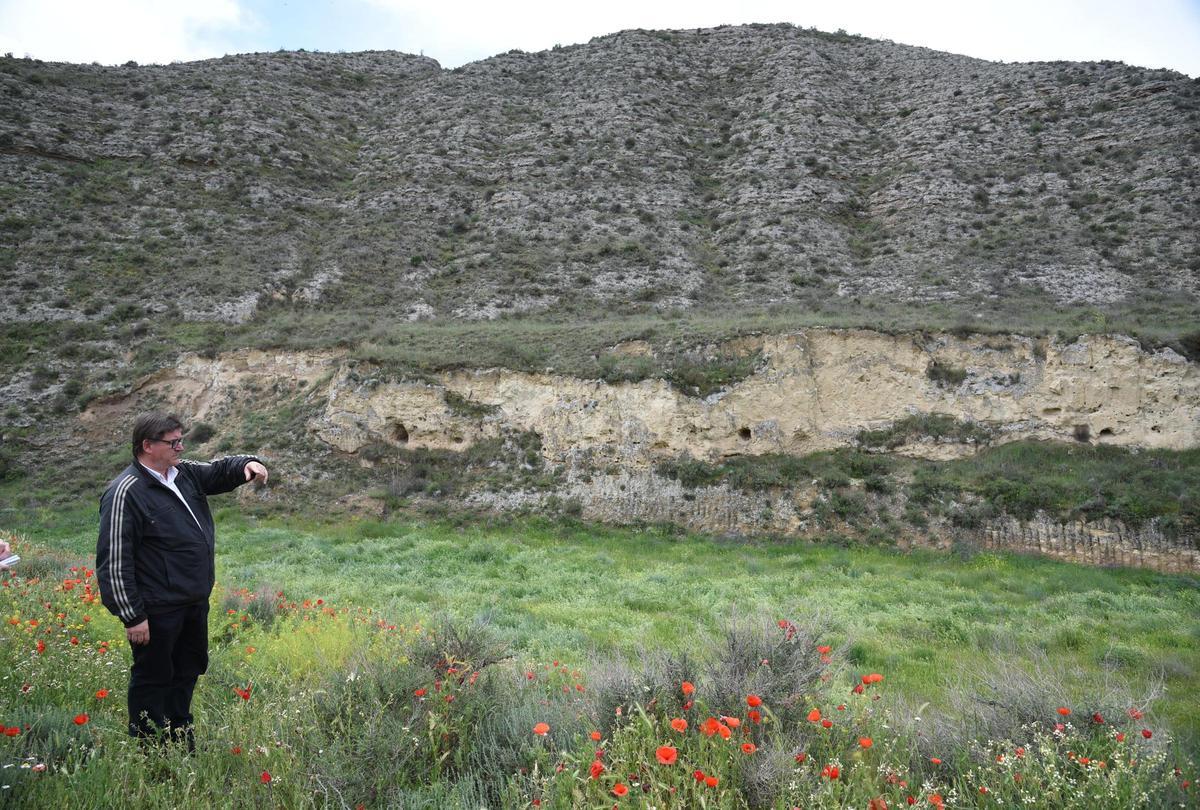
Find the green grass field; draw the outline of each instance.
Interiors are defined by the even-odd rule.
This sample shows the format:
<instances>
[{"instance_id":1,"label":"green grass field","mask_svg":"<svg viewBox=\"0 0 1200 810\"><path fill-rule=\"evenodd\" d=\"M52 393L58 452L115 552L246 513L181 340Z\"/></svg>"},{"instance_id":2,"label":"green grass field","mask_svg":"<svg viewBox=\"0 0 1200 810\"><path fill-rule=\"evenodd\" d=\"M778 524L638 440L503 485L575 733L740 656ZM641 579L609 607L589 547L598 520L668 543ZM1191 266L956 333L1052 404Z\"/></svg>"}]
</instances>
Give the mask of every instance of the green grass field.
<instances>
[{"instance_id":1,"label":"green grass field","mask_svg":"<svg viewBox=\"0 0 1200 810\"><path fill-rule=\"evenodd\" d=\"M1200 662L1198 593L1194 579L983 554L971 558L783 543L730 543L657 529L635 531L536 521L493 523L256 521L225 507L220 514L219 580L210 621L212 660L196 694L198 750L133 745L124 734L124 630L97 604L88 563L93 531L87 512L43 516L20 528L21 571L0 576L0 806L101 808L120 794L128 807L504 807L823 808L920 806L1074 808L1184 807L1194 796L1197 701L1191 688Z\"/></svg>"},{"instance_id":2,"label":"green grass field","mask_svg":"<svg viewBox=\"0 0 1200 810\"><path fill-rule=\"evenodd\" d=\"M440 615L464 618L487 616L504 640L523 654L583 664L592 654L634 657L643 649L682 650L717 631L722 622L736 616L818 616L832 644L845 644L850 665L889 673L890 684L916 701L936 700L968 675L1033 660L1063 673L1065 682L1082 691L1103 680L1117 679L1143 692L1159 681L1167 688L1157 711L1192 751L1200 738L1200 701L1192 689L1200 668L1200 589L1196 579L1127 569L1103 570L1038 558L984 553L965 559L938 552L834 547L798 542L730 542L658 528L635 530L533 520L494 523L262 520L245 517L227 502L218 513L218 580L226 588L265 587L339 604L371 608L399 623L423 622ZM89 513L80 512L15 528L40 546L87 560L95 541Z\"/></svg>"}]
</instances>

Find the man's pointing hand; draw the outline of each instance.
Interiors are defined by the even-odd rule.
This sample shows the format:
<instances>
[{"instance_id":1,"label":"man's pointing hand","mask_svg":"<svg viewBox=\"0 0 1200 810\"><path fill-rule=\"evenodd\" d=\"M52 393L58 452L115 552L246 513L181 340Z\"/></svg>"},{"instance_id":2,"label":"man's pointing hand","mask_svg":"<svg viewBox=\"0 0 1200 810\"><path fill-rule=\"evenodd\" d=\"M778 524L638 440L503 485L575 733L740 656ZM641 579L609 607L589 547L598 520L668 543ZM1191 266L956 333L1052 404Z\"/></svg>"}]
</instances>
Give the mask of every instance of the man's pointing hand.
<instances>
[{"instance_id":1,"label":"man's pointing hand","mask_svg":"<svg viewBox=\"0 0 1200 810\"><path fill-rule=\"evenodd\" d=\"M248 482L257 480L261 484L265 484L268 479L268 472L265 466L257 461L249 461L244 468L245 480Z\"/></svg>"}]
</instances>

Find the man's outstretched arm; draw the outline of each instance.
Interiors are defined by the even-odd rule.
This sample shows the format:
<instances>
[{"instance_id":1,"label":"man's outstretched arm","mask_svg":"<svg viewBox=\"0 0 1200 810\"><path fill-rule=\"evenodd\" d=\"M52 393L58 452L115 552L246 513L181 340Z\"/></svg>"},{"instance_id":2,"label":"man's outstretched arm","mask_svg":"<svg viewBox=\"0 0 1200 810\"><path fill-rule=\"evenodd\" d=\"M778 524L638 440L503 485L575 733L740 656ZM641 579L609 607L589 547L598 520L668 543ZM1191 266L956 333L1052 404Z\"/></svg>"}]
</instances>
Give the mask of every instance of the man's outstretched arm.
<instances>
[{"instance_id":1,"label":"man's outstretched arm","mask_svg":"<svg viewBox=\"0 0 1200 810\"><path fill-rule=\"evenodd\" d=\"M228 492L243 484L252 480L266 481L267 469L257 457L249 455L236 455L205 462L186 460L180 461L180 467L186 467L194 476L205 495L213 495Z\"/></svg>"}]
</instances>

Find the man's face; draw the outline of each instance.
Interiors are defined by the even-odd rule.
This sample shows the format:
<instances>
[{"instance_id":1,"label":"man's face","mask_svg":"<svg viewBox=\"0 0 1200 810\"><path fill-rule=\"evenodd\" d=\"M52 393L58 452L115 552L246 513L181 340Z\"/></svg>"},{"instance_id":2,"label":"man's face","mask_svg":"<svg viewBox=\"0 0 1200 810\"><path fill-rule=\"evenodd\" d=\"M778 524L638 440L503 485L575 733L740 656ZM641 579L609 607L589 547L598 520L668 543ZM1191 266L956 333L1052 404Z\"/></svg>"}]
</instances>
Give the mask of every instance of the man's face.
<instances>
[{"instance_id":1,"label":"man's face","mask_svg":"<svg viewBox=\"0 0 1200 810\"><path fill-rule=\"evenodd\" d=\"M162 439L143 441L143 450L142 461L148 466L158 469L164 469L174 466L181 460L183 447L182 442L182 431L177 429L163 435Z\"/></svg>"}]
</instances>

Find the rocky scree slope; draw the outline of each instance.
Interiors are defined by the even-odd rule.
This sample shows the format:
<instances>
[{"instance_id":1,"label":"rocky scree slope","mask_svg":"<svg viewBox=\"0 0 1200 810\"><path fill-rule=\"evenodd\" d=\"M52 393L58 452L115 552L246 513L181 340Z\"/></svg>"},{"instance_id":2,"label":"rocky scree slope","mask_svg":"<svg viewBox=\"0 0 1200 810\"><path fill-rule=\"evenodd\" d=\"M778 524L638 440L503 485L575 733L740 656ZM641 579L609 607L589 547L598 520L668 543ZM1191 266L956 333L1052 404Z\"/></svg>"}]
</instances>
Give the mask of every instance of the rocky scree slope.
<instances>
[{"instance_id":1,"label":"rocky scree slope","mask_svg":"<svg viewBox=\"0 0 1200 810\"><path fill-rule=\"evenodd\" d=\"M776 25L685 31L628 31L541 53L510 52L450 71L425 58L387 52L347 54L273 53L163 66L101 67L0 59L0 281L6 290L0 313L7 321L115 324L107 337L140 318L241 322L264 316L266 307L316 307L392 319L487 318L518 313L588 313L613 307L680 311L695 307L780 305L816 309L833 299L960 304L966 312L1017 299L1101 305L1159 293L1193 300L1200 286L1197 232L1200 86L1180 74L1110 63L1000 64L890 43Z\"/></svg>"}]
</instances>

